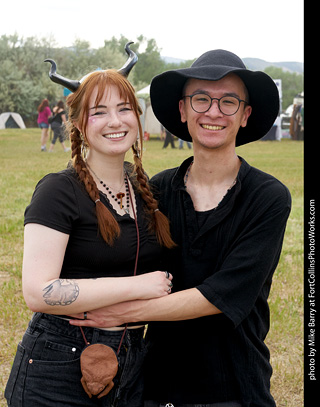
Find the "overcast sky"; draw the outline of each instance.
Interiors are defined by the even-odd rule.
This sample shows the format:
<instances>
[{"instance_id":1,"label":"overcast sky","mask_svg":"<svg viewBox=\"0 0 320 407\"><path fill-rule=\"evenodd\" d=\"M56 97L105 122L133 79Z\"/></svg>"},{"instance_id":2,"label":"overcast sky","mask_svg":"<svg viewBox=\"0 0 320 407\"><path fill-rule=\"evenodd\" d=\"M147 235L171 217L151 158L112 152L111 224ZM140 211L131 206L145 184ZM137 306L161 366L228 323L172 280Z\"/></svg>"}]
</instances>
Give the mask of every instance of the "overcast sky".
<instances>
[{"instance_id":1,"label":"overcast sky","mask_svg":"<svg viewBox=\"0 0 320 407\"><path fill-rule=\"evenodd\" d=\"M161 55L184 59L194 59L208 50L222 48L233 52L242 58L249 57L261 58L270 62L291 61L303 62L303 0L157 0L142 0L136 1L116 0L4 0L1 5L0 35L17 34L24 37L35 36L39 38L53 36L59 46L70 46L76 38L89 41L93 49L103 46L104 39L119 38L121 34L133 41L141 34L149 39L154 38L161 51Z\"/></svg>"}]
</instances>

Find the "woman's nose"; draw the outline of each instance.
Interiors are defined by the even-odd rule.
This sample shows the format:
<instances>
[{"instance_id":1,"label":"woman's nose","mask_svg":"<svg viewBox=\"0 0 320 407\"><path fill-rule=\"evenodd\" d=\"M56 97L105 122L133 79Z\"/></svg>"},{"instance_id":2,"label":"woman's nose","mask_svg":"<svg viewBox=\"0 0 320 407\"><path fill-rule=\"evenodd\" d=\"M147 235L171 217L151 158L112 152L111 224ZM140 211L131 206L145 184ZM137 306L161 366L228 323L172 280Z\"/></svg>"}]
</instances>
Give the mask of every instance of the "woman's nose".
<instances>
[{"instance_id":1,"label":"woman's nose","mask_svg":"<svg viewBox=\"0 0 320 407\"><path fill-rule=\"evenodd\" d=\"M121 124L122 123L120 118L118 114L115 112L116 113L111 113L109 117L108 124L107 122L108 127L113 128L119 127Z\"/></svg>"}]
</instances>

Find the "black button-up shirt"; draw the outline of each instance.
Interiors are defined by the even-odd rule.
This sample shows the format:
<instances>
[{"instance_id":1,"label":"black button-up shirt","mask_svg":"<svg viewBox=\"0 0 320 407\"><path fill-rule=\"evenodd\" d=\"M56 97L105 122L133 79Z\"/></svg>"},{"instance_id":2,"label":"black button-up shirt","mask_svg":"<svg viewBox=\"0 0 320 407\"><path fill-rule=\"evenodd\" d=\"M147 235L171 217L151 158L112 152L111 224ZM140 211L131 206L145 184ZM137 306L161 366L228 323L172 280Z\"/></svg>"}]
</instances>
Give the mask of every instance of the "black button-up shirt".
<instances>
[{"instance_id":1,"label":"black button-up shirt","mask_svg":"<svg viewBox=\"0 0 320 407\"><path fill-rule=\"evenodd\" d=\"M270 393L270 379L272 371L269 361L269 351L264 343L269 327L269 309L267 301L274 272L279 261L286 224L291 208L291 198L288 189L275 178L251 166L243 158L235 186L228 192L216 209L208 213L208 217L199 227L192 200L184 186L184 176L193 157L189 157L179 168L163 171L151 179L159 200L161 209L170 219L173 238L179 247L171 253L167 270L174 275L174 287L176 291L196 287L205 298L221 310L222 314L185 321L173 322L150 323L148 334L150 350L146 365L146 398L163 402L182 403L212 403L222 401L240 400L243 407L270 407L276 405Z\"/></svg>"}]
</instances>

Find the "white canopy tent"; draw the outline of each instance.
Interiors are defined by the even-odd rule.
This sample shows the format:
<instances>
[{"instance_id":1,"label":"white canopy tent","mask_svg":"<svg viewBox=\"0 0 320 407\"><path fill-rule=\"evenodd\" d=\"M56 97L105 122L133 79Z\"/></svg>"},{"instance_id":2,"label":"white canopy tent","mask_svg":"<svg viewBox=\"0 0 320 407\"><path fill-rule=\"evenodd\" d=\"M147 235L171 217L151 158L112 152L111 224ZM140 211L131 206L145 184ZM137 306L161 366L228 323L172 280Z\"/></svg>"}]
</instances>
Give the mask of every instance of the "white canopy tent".
<instances>
[{"instance_id":1,"label":"white canopy tent","mask_svg":"<svg viewBox=\"0 0 320 407\"><path fill-rule=\"evenodd\" d=\"M0 113L0 129L11 128L20 128L25 129L26 127L22 118L19 113L11 112Z\"/></svg>"},{"instance_id":2,"label":"white canopy tent","mask_svg":"<svg viewBox=\"0 0 320 407\"><path fill-rule=\"evenodd\" d=\"M145 103L145 99L139 98L139 101L144 102L141 104L146 105L146 107L144 111L144 131L151 134L160 134L161 132L161 125L159 121L157 119L154 114L150 103L150 99L148 97L148 103ZM150 85L149 85L135 93L138 95L136 96L143 95L150 95Z\"/></svg>"},{"instance_id":3,"label":"white canopy tent","mask_svg":"<svg viewBox=\"0 0 320 407\"><path fill-rule=\"evenodd\" d=\"M150 95L150 85L146 86L146 87L142 89L137 92L136 91L137 95L141 95L145 94Z\"/></svg>"}]
</instances>

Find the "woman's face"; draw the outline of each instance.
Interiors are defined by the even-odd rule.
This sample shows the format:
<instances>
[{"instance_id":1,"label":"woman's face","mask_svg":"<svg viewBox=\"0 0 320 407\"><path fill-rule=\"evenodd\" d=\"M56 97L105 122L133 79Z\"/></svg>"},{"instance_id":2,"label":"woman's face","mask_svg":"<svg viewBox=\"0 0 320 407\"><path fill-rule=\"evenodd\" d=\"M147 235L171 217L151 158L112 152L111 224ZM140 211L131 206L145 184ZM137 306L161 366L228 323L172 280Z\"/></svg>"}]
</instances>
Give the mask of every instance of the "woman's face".
<instances>
[{"instance_id":1,"label":"woman's face","mask_svg":"<svg viewBox=\"0 0 320 407\"><path fill-rule=\"evenodd\" d=\"M88 122L86 132L86 137L90 150L90 154L111 155L124 155L128 151L137 139L138 131L138 121L134 111L128 101L121 97L117 88L112 84L105 92L97 107L96 104L97 88L95 88L90 98L88 113Z\"/></svg>"}]
</instances>

